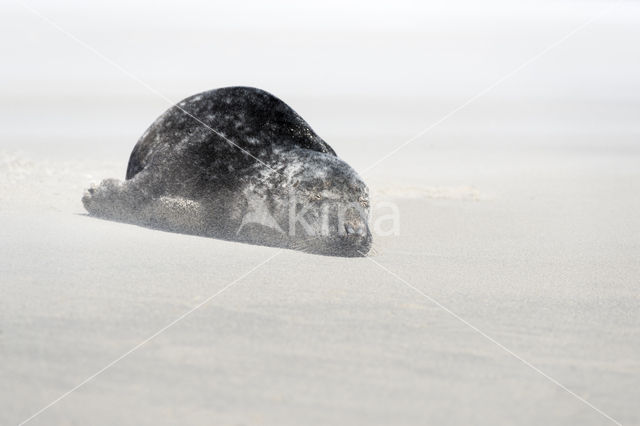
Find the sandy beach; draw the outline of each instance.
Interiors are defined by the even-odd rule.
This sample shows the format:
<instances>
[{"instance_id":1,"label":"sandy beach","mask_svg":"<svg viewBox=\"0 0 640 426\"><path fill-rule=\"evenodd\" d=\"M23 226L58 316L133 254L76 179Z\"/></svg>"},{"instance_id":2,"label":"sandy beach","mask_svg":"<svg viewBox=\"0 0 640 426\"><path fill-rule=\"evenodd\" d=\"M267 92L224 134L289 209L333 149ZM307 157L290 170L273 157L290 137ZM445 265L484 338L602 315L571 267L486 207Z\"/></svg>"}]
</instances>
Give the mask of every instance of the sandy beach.
<instances>
[{"instance_id":1,"label":"sandy beach","mask_svg":"<svg viewBox=\"0 0 640 426\"><path fill-rule=\"evenodd\" d=\"M629 76L640 64L625 54L625 43L637 43L639 34L628 17L638 10L631 5L604 18L595 28L460 112L368 171L368 167L505 73L486 69L487 84L469 81L448 91L436 83L411 96L410 90L392 94L386 86L365 95L336 86L336 92L315 93L267 79L268 90L281 94L352 167L361 171L372 192L373 219L386 213L375 205L395 204L399 213L399 233L376 237L370 258L336 258L159 231L88 217L80 200L87 185L108 177L123 178L128 156L138 136L168 105L150 93L111 81L115 92L101 85L89 93L81 80L72 85L62 70L51 70L64 83L59 90L42 76L34 88L19 78L14 64L5 73L23 84L24 93L3 82L0 178L0 424L59 425L153 425L176 424L259 425L580 424L640 424L640 168L638 76L620 79L616 69ZM181 87L134 64L130 66L177 100L214 81L203 77ZM598 53L609 59L610 74L570 76ZM559 37L549 36L514 62L515 66ZM27 11L13 11L35 28L47 28ZM554 21L554 29L581 23L581 16ZM71 49L63 34L49 43ZM581 11L585 17L598 8L592 4Z\"/></svg>"}]
</instances>

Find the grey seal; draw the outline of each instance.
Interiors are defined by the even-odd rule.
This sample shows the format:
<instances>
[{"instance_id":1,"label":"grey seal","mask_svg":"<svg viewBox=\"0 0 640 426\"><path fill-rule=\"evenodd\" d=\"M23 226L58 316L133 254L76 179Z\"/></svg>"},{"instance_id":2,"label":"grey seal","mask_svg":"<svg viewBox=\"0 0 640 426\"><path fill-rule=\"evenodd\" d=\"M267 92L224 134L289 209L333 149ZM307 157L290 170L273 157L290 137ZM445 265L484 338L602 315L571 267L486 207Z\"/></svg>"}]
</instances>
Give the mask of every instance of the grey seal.
<instances>
[{"instance_id":1,"label":"grey seal","mask_svg":"<svg viewBox=\"0 0 640 426\"><path fill-rule=\"evenodd\" d=\"M87 211L93 216L152 228L255 244L288 248L319 254L341 256L364 256L371 248L372 238L368 225L369 207L369 189L357 173L333 151L289 105L268 92L252 87L228 87L208 91L188 97L166 111L144 132L131 153L125 180L107 179L85 191L82 201Z\"/></svg>"}]
</instances>

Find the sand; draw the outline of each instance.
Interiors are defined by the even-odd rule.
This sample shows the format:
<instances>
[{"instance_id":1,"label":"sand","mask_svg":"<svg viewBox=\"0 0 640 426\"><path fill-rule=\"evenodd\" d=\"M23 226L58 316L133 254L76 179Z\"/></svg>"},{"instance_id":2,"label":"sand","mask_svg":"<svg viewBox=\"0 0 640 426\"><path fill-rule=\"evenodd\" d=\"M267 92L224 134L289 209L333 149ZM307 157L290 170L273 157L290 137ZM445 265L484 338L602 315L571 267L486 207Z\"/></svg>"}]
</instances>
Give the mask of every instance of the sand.
<instances>
[{"instance_id":1,"label":"sand","mask_svg":"<svg viewBox=\"0 0 640 426\"><path fill-rule=\"evenodd\" d=\"M607 424L608 419L523 362L530 364L624 425L638 422L640 323L638 313L640 177L637 149L625 149L625 139L605 150L572 148L570 136L564 135L562 146L534 150L497 148L482 156L472 149L424 148L429 178L390 176L384 167L368 176L376 200L396 203L400 212L400 235L376 238L372 260L332 258L163 232L87 217L80 202L81 191L92 179L122 175L126 159L84 157L81 162L71 149L65 159L38 159L33 153L2 153L1 264L2 286L0 412L2 424L19 423L129 351L137 349L32 420L29 424L417 424L432 423ZM140 343L205 301L202 306L138 348ZM512 355L467 324L478 329L517 355ZM452 179L445 158L459 171ZM483 166L474 171L466 162Z\"/></svg>"},{"instance_id":2,"label":"sand","mask_svg":"<svg viewBox=\"0 0 640 426\"><path fill-rule=\"evenodd\" d=\"M128 156L138 136L167 106L166 102L18 5L8 7L3 27L13 35L0 40L7 58L0 72L0 420L0 424L61 425L168 425L173 424L260 425L577 424L640 424L640 212L639 78L637 6L623 1L623 5L363 175L374 196L374 221L386 213L379 206L393 202L399 213L399 233L386 236L376 235L371 258L342 259L163 232L88 217L80 201L84 188L106 177L123 178ZM70 6L66 9L34 1L32 5L175 101L201 90L231 84L250 84L270 90L292 105L345 160L361 171L599 11L603 2L549 3L539 6L429 7L420 11L335 5L326 10L287 8L294 16L255 5L240 13L230 5L206 13L201 4L178 10L160 1L152 11L130 1L108 10Z\"/></svg>"}]
</instances>

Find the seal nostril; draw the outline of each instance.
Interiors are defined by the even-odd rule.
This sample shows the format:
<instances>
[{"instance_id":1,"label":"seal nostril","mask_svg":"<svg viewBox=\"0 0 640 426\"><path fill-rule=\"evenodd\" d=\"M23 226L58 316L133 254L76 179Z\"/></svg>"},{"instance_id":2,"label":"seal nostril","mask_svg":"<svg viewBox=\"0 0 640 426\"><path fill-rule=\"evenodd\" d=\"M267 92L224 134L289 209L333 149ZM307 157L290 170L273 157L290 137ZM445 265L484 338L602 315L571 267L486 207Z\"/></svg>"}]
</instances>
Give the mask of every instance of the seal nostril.
<instances>
[{"instance_id":1,"label":"seal nostril","mask_svg":"<svg viewBox=\"0 0 640 426\"><path fill-rule=\"evenodd\" d=\"M351 224L344 224L344 227L347 235L351 235L357 233Z\"/></svg>"},{"instance_id":2,"label":"seal nostril","mask_svg":"<svg viewBox=\"0 0 640 426\"><path fill-rule=\"evenodd\" d=\"M357 236L361 237L366 235L366 226L363 224L357 224L346 223L344 226L347 236Z\"/></svg>"}]
</instances>

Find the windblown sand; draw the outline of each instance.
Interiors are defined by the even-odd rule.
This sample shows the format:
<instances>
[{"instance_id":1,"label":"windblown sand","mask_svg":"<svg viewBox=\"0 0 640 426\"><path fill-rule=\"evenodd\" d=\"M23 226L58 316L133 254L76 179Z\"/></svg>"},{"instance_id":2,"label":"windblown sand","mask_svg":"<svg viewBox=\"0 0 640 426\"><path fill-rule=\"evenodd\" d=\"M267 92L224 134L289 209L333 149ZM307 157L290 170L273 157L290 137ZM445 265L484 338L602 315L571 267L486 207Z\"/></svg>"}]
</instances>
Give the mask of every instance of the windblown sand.
<instances>
[{"instance_id":1,"label":"windblown sand","mask_svg":"<svg viewBox=\"0 0 640 426\"><path fill-rule=\"evenodd\" d=\"M3 5L0 80L0 424L69 425L548 425L640 424L640 59L638 51L640 6L633 2L579 1L557 2L283 2L142 2L114 0L103 5L32 0ZM369 183L373 196L373 223L397 207L400 231L393 235L376 235L371 258L332 258L152 230L88 217L79 201L87 185L105 178L123 178L130 151L147 126L169 106L151 87L174 101L207 89L240 83L268 89L293 107ZM368 167L425 129L430 130L366 173ZM33 7L82 42L64 34L24 6Z\"/></svg>"},{"instance_id":2,"label":"windblown sand","mask_svg":"<svg viewBox=\"0 0 640 426\"><path fill-rule=\"evenodd\" d=\"M233 282L230 287L41 414L30 424L409 424L438 423L603 424L609 420L524 363L528 363L626 425L638 422L640 331L639 300L640 236L640 150L623 137L605 147L599 136L572 146L575 136L565 135L541 148L486 142L482 150L462 142L471 132L438 147L410 146L402 159L415 158L419 167L401 169L393 158L367 175L376 202L396 203L400 214L400 235L376 237L371 259L329 258L285 250L248 275L244 275L280 250L157 231L88 217L79 201L85 186L104 177L122 177L127 157L124 143L111 158L68 149L47 157L44 146L29 152L5 151L0 155L0 271L2 290L0 317L0 423L8 424L22 421ZM359 158L358 145L333 146L360 170L376 158Z\"/></svg>"}]
</instances>

